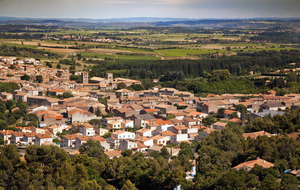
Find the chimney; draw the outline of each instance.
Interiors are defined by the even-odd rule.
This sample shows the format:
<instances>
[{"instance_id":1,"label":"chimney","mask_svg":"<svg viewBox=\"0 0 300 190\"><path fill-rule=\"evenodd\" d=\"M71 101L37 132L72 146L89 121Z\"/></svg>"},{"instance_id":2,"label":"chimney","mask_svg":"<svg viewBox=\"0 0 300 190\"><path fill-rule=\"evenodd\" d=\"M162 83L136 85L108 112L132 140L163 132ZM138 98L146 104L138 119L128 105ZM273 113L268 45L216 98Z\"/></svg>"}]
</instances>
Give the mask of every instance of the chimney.
<instances>
[{"instance_id":1,"label":"chimney","mask_svg":"<svg viewBox=\"0 0 300 190\"><path fill-rule=\"evenodd\" d=\"M267 161L263 160L263 163L266 164L266 162Z\"/></svg>"}]
</instances>

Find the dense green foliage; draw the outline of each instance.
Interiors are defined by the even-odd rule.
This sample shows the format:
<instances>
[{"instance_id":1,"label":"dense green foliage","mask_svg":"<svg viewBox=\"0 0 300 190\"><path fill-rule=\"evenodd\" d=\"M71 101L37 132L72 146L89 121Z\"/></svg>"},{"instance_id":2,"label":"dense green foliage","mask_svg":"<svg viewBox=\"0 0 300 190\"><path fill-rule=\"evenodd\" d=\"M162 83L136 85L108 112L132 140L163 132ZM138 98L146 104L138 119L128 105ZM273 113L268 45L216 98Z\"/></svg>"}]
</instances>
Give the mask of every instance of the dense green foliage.
<instances>
[{"instance_id":1,"label":"dense green foliage","mask_svg":"<svg viewBox=\"0 0 300 190\"><path fill-rule=\"evenodd\" d=\"M5 146L1 149L0 159L1 171L0 186L6 189L47 189L51 188L58 189L142 189L170 189L180 184L185 189L246 189L250 188L265 189L278 189L280 185L288 189L300 183L293 176L283 175L281 185L277 181L283 171L288 168L293 169L299 169L300 165L300 142L286 137L260 137L255 140L251 139L244 140L241 136L241 131L235 126L231 126L220 132L214 132L202 142L196 142L192 146L184 142L180 146L179 156L168 162L169 156L168 151L164 148L159 152L151 154L154 158L145 158L143 154L139 153L132 154L132 150L127 150L123 153L123 157L111 159L107 159L100 144L90 141L79 149L82 154L70 157L64 150L54 146L27 146L25 156L26 162L20 162L20 155L14 145ZM230 169L234 166L248 160L256 159L258 157L275 163L275 168L265 169L257 165L249 172L242 170L237 171ZM199 156L197 159L197 174L193 182L188 182L185 178L185 171L190 171L192 164L188 161L194 158L194 146ZM285 147L289 147L288 151Z\"/></svg>"},{"instance_id":2,"label":"dense green foliage","mask_svg":"<svg viewBox=\"0 0 300 190\"><path fill-rule=\"evenodd\" d=\"M259 93L264 91L268 89L267 87L262 87L260 88L255 86L254 82L249 79L245 78L234 78L230 80L216 81L211 81L204 79L191 79L183 81L171 81L163 83L162 84L163 87L173 87L179 90L185 91L189 91L196 94L207 93L221 94L228 93Z\"/></svg>"},{"instance_id":3,"label":"dense green foliage","mask_svg":"<svg viewBox=\"0 0 300 190\"><path fill-rule=\"evenodd\" d=\"M35 58L50 57L57 58L60 56L54 53L43 51L44 50L35 49L27 47L21 47L13 46L1 45L0 48L0 53L1 55L10 56L14 56L31 57Z\"/></svg>"},{"instance_id":4,"label":"dense green foliage","mask_svg":"<svg viewBox=\"0 0 300 190\"><path fill-rule=\"evenodd\" d=\"M23 75L23 77L22 75L20 79L23 80L29 81L30 80L30 76L26 74Z\"/></svg>"},{"instance_id":5,"label":"dense green foliage","mask_svg":"<svg viewBox=\"0 0 300 190\"><path fill-rule=\"evenodd\" d=\"M28 105L20 100L19 101L7 100L5 104L1 99L0 101L0 130L7 129L16 129L8 125L12 125L16 124L19 126L37 126L38 122L38 117L34 114L26 114L27 112ZM23 117L23 122L22 120ZM26 123L27 120L27 125Z\"/></svg>"},{"instance_id":6,"label":"dense green foliage","mask_svg":"<svg viewBox=\"0 0 300 190\"><path fill-rule=\"evenodd\" d=\"M42 83L43 81L43 76L41 75L37 75L35 81L38 83Z\"/></svg>"},{"instance_id":7,"label":"dense green foliage","mask_svg":"<svg viewBox=\"0 0 300 190\"><path fill-rule=\"evenodd\" d=\"M300 147L300 142L286 137L268 137L264 136L256 139L250 139L244 140L241 136L241 130L236 126L231 126L219 132L212 132L204 141L200 142L197 149L199 155L197 167L197 175L195 179L195 189L245 189L249 188L268 189L279 189L279 184L275 181L286 168L296 169L300 167L300 157L299 153ZM255 159L259 157L268 161L275 163L275 168L265 169L257 166L249 172L243 170L237 171L229 169L232 167L246 161Z\"/></svg>"},{"instance_id":8,"label":"dense green foliage","mask_svg":"<svg viewBox=\"0 0 300 190\"><path fill-rule=\"evenodd\" d=\"M268 78L256 79L249 77L245 77L251 70L255 73L267 73L278 69L289 68L288 64L292 62L299 62L300 51L295 50L285 51L264 51L253 53L244 53L242 52L235 56L225 56L214 58L204 58L200 60L160 60L118 61L115 63L108 61L103 62L91 60L91 63L97 64L91 70L90 75L103 77L108 70L114 73L115 77L126 77L150 80L159 77L162 87L173 87L179 90L189 91L199 95L210 93L220 94L227 93L259 93L273 89L280 95L288 93L300 93L300 89L299 76L292 72L287 75L283 74L279 74L280 78L272 76ZM152 87L154 83L143 82L145 89ZM73 76L72 75L72 80L80 81ZM266 80L272 81L266 86ZM129 88L131 90L141 90L143 89Z\"/></svg>"},{"instance_id":9,"label":"dense green foliage","mask_svg":"<svg viewBox=\"0 0 300 190\"><path fill-rule=\"evenodd\" d=\"M258 117L253 120L249 121L249 124L246 125L246 131L249 132L261 131L262 130L275 134L280 133L280 134L296 132L300 129L300 109L295 110L287 111L284 115L280 116L281 115L276 115L272 117L267 116L263 118Z\"/></svg>"},{"instance_id":10,"label":"dense green foliage","mask_svg":"<svg viewBox=\"0 0 300 190\"><path fill-rule=\"evenodd\" d=\"M6 92L11 93L15 90L18 90L20 88L18 84L11 82L6 83L8 82L0 82L0 91L2 92Z\"/></svg>"},{"instance_id":11,"label":"dense green foliage","mask_svg":"<svg viewBox=\"0 0 300 190\"><path fill-rule=\"evenodd\" d=\"M227 69L231 74L239 76L241 75L248 74L250 71L266 73L275 69L282 68L292 62L299 62L300 51L294 50L289 51L264 51L253 53L240 53L236 56L224 56L216 58L208 58L200 60L140 60L120 61L116 63L92 61L95 63L99 63L91 70L91 75L104 77L106 70L127 70L124 76L133 77L138 77L142 79L147 78L158 78L167 73L168 72L183 72L185 77L204 77L206 73L210 73L214 70L223 69Z\"/></svg>"},{"instance_id":12,"label":"dense green foliage","mask_svg":"<svg viewBox=\"0 0 300 190\"><path fill-rule=\"evenodd\" d=\"M191 145L183 142L180 146L179 156L170 159L170 155L166 148L162 148L160 152L151 152L152 158L147 158L141 153L132 154L132 150L127 150L122 153L122 157L111 159L107 158L100 144L93 141L89 141L81 146L79 150L81 154L70 157L64 150L54 146L27 146L25 156L26 162L22 162L15 146L11 145L2 147L0 157L0 186L6 189L109 189L171 189L180 184L183 189L272 189L277 190L280 186L286 189L296 188L299 182L295 177L288 174L280 175L287 169L300 169L300 141L283 136L276 136L272 137L262 136L255 139L244 139L242 135L243 131L241 127L235 124L231 124L222 131L215 131L202 141L196 141ZM231 168L245 161L256 159L258 157L273 163L276 167L264 169L260 166L255 166L251 171L241 170L235 170ZM298 115L300 110L286 112L287 119L274 125L299 125ZM197 174L192 182L185 179L185 172L190 170L192 166L190 160L195 158L194 152L198 153L196 168ZM282 176L281 184L277 181Z\"/></svg>"}]
</instances>

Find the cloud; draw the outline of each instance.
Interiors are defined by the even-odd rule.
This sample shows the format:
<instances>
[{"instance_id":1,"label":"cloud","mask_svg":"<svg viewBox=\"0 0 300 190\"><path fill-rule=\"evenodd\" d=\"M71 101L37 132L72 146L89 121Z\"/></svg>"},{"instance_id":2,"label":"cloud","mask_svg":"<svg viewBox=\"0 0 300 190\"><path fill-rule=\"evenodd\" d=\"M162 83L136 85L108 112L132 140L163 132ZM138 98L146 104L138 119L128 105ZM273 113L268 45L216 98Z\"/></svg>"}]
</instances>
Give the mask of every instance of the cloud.
<instances>
[{"instance_id":1,"label":"cloud","mask_svg":"<svg viewBox=\"0 0 300 190\"><path fill-rule=\"evenodd\" d=\"M109 18L132 17L179 17L202 18L217 18L240 17L300 17L300 13L298 10L300 6L300 0L216 0L0 0L0 16L34 17L51 18L57 17L58 18L79 18Z\"/></svg>"}]
</instances>

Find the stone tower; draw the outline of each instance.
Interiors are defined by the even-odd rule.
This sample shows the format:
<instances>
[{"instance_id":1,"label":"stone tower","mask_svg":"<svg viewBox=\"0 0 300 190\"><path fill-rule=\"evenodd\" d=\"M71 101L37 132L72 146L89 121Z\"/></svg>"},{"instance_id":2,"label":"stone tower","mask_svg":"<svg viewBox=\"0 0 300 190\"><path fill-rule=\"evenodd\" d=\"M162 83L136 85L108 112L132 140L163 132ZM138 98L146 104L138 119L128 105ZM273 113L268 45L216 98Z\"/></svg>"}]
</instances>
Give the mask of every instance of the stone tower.
<instances>
[{"instance_id":1,"label":"stone tower","mask_svg":"<svg viewBox=\"0 0 300 190\"><path fill-rule=\"evenodd\" d=\"M113 73L106 73L106 80L109 80L111 83L113 80Z\"/></svg>"},{"instance_id":2,"label":"stone tower","mask_svg":"<svg viewBox=\"0 0 300 190\"><path fill-rule=\"evenodd\" d=\"M83 84L87 84L89 79L88 78L88 73L84 71L82 72L81 73L81 79Z\"/></svg>"}]
</instances>

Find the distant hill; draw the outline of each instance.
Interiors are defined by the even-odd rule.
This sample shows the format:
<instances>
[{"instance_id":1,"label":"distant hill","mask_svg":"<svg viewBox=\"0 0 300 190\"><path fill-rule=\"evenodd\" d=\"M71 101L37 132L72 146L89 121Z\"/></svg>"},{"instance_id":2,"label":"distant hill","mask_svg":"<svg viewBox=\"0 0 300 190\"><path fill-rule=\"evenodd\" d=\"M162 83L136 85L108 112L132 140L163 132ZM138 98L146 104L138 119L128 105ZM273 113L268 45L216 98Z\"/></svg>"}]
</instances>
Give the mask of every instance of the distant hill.
<instances>
[{"instance_id":1,"label":"distant hill","mask_svg":"<svg viewBox=\"0 0 300 190\"><path fill-rule=\"evenodd\" d=\"M263 18L241 19L201 19L179 18L164 18L148 17L126 18L99 19L77 18L30 18L8 17L0 17L0 24L28 25L51 25L65 27L85 27L89 28L98 27L120 27L124 28L133 27L172 27L179 26L183 27L206 28L230 28L241 27L245 28L254 27L262 27L266 26L266 23L260 21L268 21L272 22L276 21L280 24L286 24L287 22L300 23L300 18Z\"/></svg>"}]
</instances>

